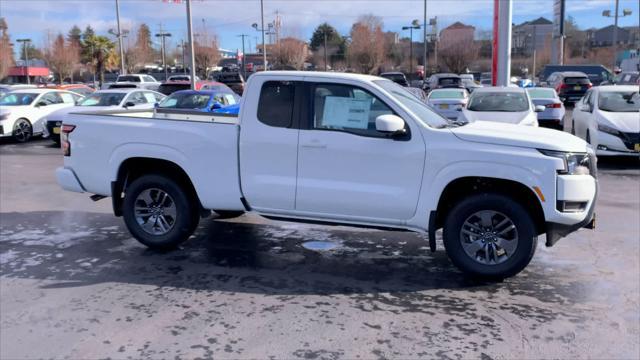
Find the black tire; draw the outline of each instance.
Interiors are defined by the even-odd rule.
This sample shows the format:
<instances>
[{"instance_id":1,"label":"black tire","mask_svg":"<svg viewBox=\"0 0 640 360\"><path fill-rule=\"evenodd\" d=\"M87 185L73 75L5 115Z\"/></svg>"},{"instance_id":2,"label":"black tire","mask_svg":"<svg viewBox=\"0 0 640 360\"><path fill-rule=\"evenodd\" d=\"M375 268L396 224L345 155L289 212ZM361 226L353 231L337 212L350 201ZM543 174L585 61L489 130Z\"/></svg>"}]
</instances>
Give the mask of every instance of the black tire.
<instances>
[{"instance_id":1,"label":"black tire","mask_svg":"<svg viewBox=\"0 0 640 360\"><path fill-rule=\"evenodd\" d=\"M61 146L61 139L59 135L51 135L50 137L53 142L58 146Z\"/></svg>"},{"instance_id":2,"label":"black tire","mask_svg":"<svg viewBox=\"0 0 640 360\"><path fill-rule=\"evenodd\" d=\"M503 279L516 275L528 265L535 252L537 244L537 234L532 217L520 204L507 196L486 193L472 196L461 201L453 207L446 218L443 231L443 239L447 254L453 263L462 271L472 276L487 279ZM488 265L480 262L468 255L463 248L461 231L466 220L474 214L484 210L496 211L509 217L515 227L518 236L517 245L511 256L501 263Z\"/></svg>"},{"instance_id":3,"label":"black tire","mask_svg":"<svg viewBox=\"0 0 640 360\"><path fill-rule=\"evenodd\" d=\"M169 250L174 248L188 239L193 233L198 226L199 220L198 202L182 187L177 182L172 179L162 175L145 175L134 180L126 190L122 208L123 216L126 225L131 234L139 241L150 248L160 250ZM144 229L137 219L142 219L135 213L136 203L139 199L138 198L145 190L154 191L153 189L158 189L168 194L171 201L175 206L175 216L172 227L165 234L151 234Z\"/></svg>"},{"instance_id":4,"label":"black tire","mask_svg":"<svg viewBox=\"0 0 640 360\"><path fill-rule=\"evenodd\" d=\"M19 118L14 124L13 130L12 132L13 138L16 142L23 143L28 142L33 136L33 129L32 125L29 120L24 118Z\"/></svg>"}]
</instances>

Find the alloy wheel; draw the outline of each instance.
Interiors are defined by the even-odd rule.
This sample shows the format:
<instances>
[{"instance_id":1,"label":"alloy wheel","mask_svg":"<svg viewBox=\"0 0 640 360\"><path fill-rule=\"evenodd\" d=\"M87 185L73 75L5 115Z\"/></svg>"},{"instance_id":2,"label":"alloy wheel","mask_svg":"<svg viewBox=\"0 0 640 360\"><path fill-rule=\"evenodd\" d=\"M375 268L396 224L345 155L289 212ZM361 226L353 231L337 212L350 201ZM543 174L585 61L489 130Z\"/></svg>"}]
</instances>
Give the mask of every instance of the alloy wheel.
<instances>
[{"instance_id":1,"label":"alloy wheel","mask_svg":"<svg viewBox=\"0 0 640 360\"><path fill-rule=\"evenodd\" d=\"M474 213L465 220L460 232L460 241L466 254L477 262L486 265L494 265L502 263L510 258L516 251L518 244L518 233L515 224L509 217L502 213L491 210L482 210Z\"/></svg>"}]
</instances>

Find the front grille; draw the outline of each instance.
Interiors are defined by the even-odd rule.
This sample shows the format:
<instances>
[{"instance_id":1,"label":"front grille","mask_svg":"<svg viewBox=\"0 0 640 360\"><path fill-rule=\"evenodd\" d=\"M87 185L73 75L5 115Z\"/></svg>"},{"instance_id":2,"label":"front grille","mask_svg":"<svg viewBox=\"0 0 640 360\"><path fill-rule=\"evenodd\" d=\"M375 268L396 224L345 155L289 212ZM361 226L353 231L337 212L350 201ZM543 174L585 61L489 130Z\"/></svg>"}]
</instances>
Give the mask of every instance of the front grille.
<instances>
[{"instance_id":1,"label":"front grille","mask_svg":"<svg viewBox=\"0 0 640 360\"><path fill-rule=\"evenodd\" d=\"M628 150L635 150L635 144L640 144L640 133L630 133L620 132L620 137L624 143Z\"/></svg>"}]
</instances>

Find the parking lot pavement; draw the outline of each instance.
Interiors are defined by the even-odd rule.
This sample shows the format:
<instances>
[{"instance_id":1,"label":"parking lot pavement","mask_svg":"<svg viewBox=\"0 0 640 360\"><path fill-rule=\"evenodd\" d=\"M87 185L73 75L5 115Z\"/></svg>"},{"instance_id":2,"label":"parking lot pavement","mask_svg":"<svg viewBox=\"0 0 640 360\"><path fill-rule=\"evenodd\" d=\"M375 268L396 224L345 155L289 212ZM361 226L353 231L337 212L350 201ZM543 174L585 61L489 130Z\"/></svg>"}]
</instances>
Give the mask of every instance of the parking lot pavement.
<instances>
[{"instance_id":1,"label":"parking lot pavement","mask_svg":"<svg viewBox=\"0 0 640 360\"><path fill-rule=\"evenodd\" d=\"M176 251L164 253L151 252L131 238L120 219L111 216L109 199L94 203L86 195L62 192L54 182L53 170L62 163L59 151L43 140L24 145L7 143L0 145L0 358L267 358L344 359L397 358L640 358L640 265L640 164L636 161L600 161L600 197L597 205L598 229L571 234L552 248L545 248L541 238L532 264L518 276L499 283L479 283L466 280L449 262L439 242L439 251L431 255L424 238L416 234L271 222L251 215L224 221L204 219L196 235ZM335 247L328 250L306 249L311 240Z\"/></svg>"}]
</instances>

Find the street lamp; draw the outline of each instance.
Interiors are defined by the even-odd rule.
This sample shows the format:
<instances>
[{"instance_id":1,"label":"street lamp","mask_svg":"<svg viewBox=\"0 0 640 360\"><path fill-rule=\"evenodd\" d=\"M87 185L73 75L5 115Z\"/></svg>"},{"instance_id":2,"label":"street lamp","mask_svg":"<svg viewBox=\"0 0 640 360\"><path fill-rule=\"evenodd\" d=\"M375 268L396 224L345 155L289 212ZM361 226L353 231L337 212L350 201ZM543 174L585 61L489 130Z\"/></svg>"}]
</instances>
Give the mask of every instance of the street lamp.
<instances>
[{"instance_id":1,"label":"street lamp","mask_svg":"<svg viewBox=\"0 0 640 360\"><path fill-rule=\"evenodd\" d=\"M617 52L618 22L618 18L628 16L632 14L632 11L628 9L623 9L622 15L619 15L619 0L615 0L615 13L612 15L610 10L605 10L602 12L602 16L607 17L614 17L613 40L613 69L614 71L617 64Z\"/></svg>"},{"instance_id":2,"label":"street lamp","mask_svg":"<svg viewBox=\"0 0 640 360\"><path fill-rule=\"evenodd\" d=\"M267 56L266 51L265 34L270 33L271 27L273 26L272 24L268 24L269 26L266 30L263 25L260 29L259 27L258 29L258 24L253 22L252 26L256 31L261 32L262 36L263 53L263 57L264 71L268 70L267 69ZM263 24L264 24L264 18L263 20ZM261 3L262 5L262 0Z\"/></svg>"},{"instance_id":3,"label":"street lamp","mask_svg":"<svg viewBox=\"0 0 640 360\"><path fill-rule=\"evenodd\" d=\"M29 69L28 47L28 44L32 42L30 38L23 38L21 39L16 39L17 42L22 43L25 61L27 84L30 84Z\"/></svg>"},{"instance_id":4,"label":"street lamp","mask_svg":"<svg viewBox=\"0 0 640 360\"><path fill-rule=\"evenodd\" d=\"M178 44L177 47L181 49L182 57L182 63L183 73L186 74L185 54L186 46L184 40L181 40L181 44Z\"/></svg>"},{"instance_id":5,"label":"street lamp","mask_svg":"<svg viewBox=\"0 0 640 360\"><path fill-rule=\"evenodd\" d=\"M167 37L171 37L171 34L167 32L163 32L155 34L156 37L162 37L161 48L162 62L165 75L165 81L168 77L168 71L166 65L165 43L165 38Z\"/></svg>"},{"instance_id":6,"label":"street lamp","mask_svg":"<svg viewBox=\"0 0 640 360\"><path fill-rule=\"evenodd\" d=\"M246 37L250 36L246 34L239 34L241 35L237 35L237 36L242 38L242 59L241 63L242 69L242 74L244 78L246 78L245 67L245 37Z\"/></svg>"},{"instance_id":7,"label":"street lamp","mask_svg":"<svg viewBox=\"0 0 640 360\"><path fill-rule=\"evenodd\" d=\"M421 27L419 24L419 20L415 19L416 20L413 20L410 26L404 26L403 25L402 30L409 30L410 32L410 48L409 69L409 73L410 77L413 72L412 62L413 52L413 39L412 35L413 29L420 29Z\"/></svg>"},{"instance_id":8,"label":"street lamp","mask_svg":"<svg viewBox=\"0 0 640 360\"><path fill-rule=\"evenodd\" d=\"M120 30L119 23L118 24L118 30L110 29L109 28L108 33L114 36L118 39L119 46L120 60L120 73L122 74L126 74L126 70L124 56L123 40L121 39L127 37L129 33L129 30Z\"/></svg>"}]
</instances>

